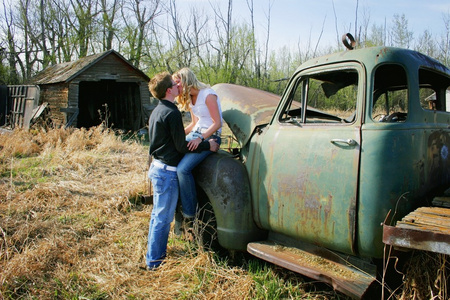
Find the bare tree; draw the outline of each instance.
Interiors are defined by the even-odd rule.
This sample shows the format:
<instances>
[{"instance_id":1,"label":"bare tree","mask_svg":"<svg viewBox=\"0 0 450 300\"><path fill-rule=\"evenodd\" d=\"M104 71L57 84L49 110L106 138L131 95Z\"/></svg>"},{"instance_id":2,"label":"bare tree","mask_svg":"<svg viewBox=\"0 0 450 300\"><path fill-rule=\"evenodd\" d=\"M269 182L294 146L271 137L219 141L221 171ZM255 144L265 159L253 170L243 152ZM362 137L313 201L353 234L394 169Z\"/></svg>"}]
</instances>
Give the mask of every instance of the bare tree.
<instances>
[{"instance_id":1,"label":"bare tree","mask_svg":"<svg viewBox=\"0 0 450 300\"><path fill-rule=\"evenodd\" d=\"M75 35L75 31L70 24L73 24L72 17L70 11L70 4L60 0L47 0L46 11L46 21L48 37L51 41L53 55L56 59L55 63L68 62L75 58L74 55L77 47Z\"/></svg>"},{"instance_id":2,"label":"bare tree","mask_svg":"<svg viewBox=\"0 0 450 300\"><path fill-rule=\"evenodd\" d=\"M269 0L269 4L267 15L266 17L267 21L267 37L265 43L264 63L264 78L267 78L268 76L267 72L268 70L268 62L269 50L270 34L271 16L270 18L272 5Z\"/></svg>"},{"instance_id":3,"label":"bare tree","mask_svg":"<svg viewBox=\"0 0 450 300\"><path fill-rule=\"evenodd\" d=\"M197 13L195 9L191 9L190 14L191 18L189 19L183 24L177 8L175 0L170 0L169 13L172 27L167 27L166 30L167 34L171 39L168 44L170 45L169 54L166 59L166 63L170 71L174 63L176 65L173 67L178 69L186 66L190 66L194 55L194 49L196 46L194 41L190 36L199 36L199 33L194 31L191 32L190 28L193 24L194 28L198 27L198 22L196 21Z\"/></svg>"},{"instance_id":4,"label":"bare tree","mask_svg":"<svg viewBox=\"0 0 450 300\"><path fill-rule=\"evenodd\" d=\"M358 40L360 40L360 32L358 32L358 14L359 4L359 0L356 0L355 18L355 24L354 28L355 26L354 38Z\"/></svg>"},{"instance_id":5,"label":"bare tree","mask_svg":"<svg viewBox=\"0 0 450 300\"><path fill-rule=\"evenodd\" d=\"M109 1L105 0L101 0L100 7L101 5L101 14L102 16L101 23L103 40L102 43L104 51L112 49L112 46L114 35L117 30L115 26L116 15L118 12L122 3L121 4L122 0L113 0Z\"/></svg>"},{"instance_id":6,"label":"bare tree","mask_svg":"<svg viewBox=\"0 0 450 300\"><path fill-rule=\"evenodd\" d=\"M254 74L255 78L259 80L261 77L260 63L258 59L259 57L256 52L256 34L255 30L254 13L254 7L253 0L246 0L247 4L250 14L251 30L252 40L251 45L252 43L252 56L253 62Z\"/></svg>"},{"instance_id":7,"label":"bare tree","mask_svg":"<svg viewBox=\"0 0 450 300\"><path fill-rule=\"evenodd\" d=\"M421 36L419 36L418 41L416 44L415 49L416 50L432 57L436 56L437 49L433 40L433 37L430 31L426 30L425 30Z\"/></svg>"},{"instance_id":8,"label":"bare tree","mask_svg":"<svg viewBox=\"0 0 450 300\"><path fill-rule=\"evenodd\" d=\"M48 64L51 59L50 56L47 46L46 37L48 36L47 33L46 35L47 27L45 23L45 11L44 9L46 2L45 0L40 0L39 10L40 16L39 20L41 33L40 31L40 43L44 58L43 61L43 67L45 68Z\"/></svg>"},{"instance_id":9,"label":"bare tree","mask_svg":"<svg viewBox=\"0 0 450 300\"><path fill-rule=\"evenodd\" d=\"M209 36L210 32L207 25L209 20L207 14L202 13L196 9L194 7L191 11L193 20L191 44L193 45L195 53L196 59L198 62L200 69L206 71L205 73L209 74L210 70L209 66L211 63L211 57L208 46L212 38Z\"/></svg>"},{"instance_id":10,"label":"bare tree","mask_svg":"<svg viewBox=\"0 0 450 300\"><path fill-rule=\"evenodd\" d=\"M161 13L159 9L160 0L153 0L145 2L141 0L130 0L125 2L123 12L122 11L123 20L126 25L127 42L129 43L129 59L132 64L136 66L139 66L142 55L144 41L150 22ZM125 12L127 10L132 12L131 16Z\"/></svg>"},{"instance_id":11,"label":"bare tree","mask_svg":"<svg viewBox=\"0 0 450 300\"><path fill-rule=\"evenodd\" d=\"M94 18L101 12L98 8L98 0L69 0L72 8L75 15L76 19L72 21L72 29L74 29L76 33L77 41L79 48L79 57L83 57L87 56L88 52L88 48L92 38L96 35L96 31L94 29Z\"/></svg>"},{"instance_id":12,"label":"bare tree","mask_svg":"<svg viewBox=\"0 0 450 300\"><path fill-rule=\"evenodd\" d=\"M213 9L215 16L216 30L219 44L220 48L216 48L218 51L218 58L219 60L222 56L224 60L222 66L225 70L225 73L229 74L230 64L231 34L232 36L232 0L228 0L227 9L227 13L224 17L219 7L213 7ZM224 30L222 35L221 27Z\"/></svg>"},{"instance_id":13,"label":"bare tree","mask_svg":"<svg viewBox=\"0 0 450 300\"><path fill-rule=\"evenodd\" d=\"M408 22L404 14L401 15L395 14L393 20L393 26L390 33L391 35L391 44L394 46L409 48L411 44L413 37L413 32L409 31L408 26Z\"/></svg>"},{"instance_id":14,"label":"bare tree","mask_svg":"<svg viewBox=\"0 0 450 300\"><path fill-rule=\"evenodd\" d=\"M359 35L357 38L359 44L362 45L367 46L366 42L369 38L369 33L370 17L370 13L366 8L363 12L363 18L361 27L359 31Z\"/></svg>"},{"instance_id":15,"label":"bare tree","mask_svg":"<svg viewBox=\"0 0 450 300\"><path fill-rule=\"evenodd\" d=\"M18 59L18 54L16 51L16 41L15 37L14 32L15 27L13 23L14 18L13 17L13 9L10 2L8 6L4 0L3 4L3 8L4 20L6 26L3 29L5 33L5 37L7 42L7 57L9 68L9 78L8 83L13 84L17 84L19 81L19 76L17 70L16 59Z\"/></svg>"},{"instance_id":16,"label":"bare tree","mask_svg":"<svg viewBox=\"0 0 450 300\"><path fill-rule=\"evenodd\" d=\"M370 38L366 39L365 44L370 47L371 46L381 46L386 45L386 23L382 25L379 25L373 24L371 30Z\"/></svg>"},{"instance_id":17,"label":"bare tree","mask_svg":"<svg viewBox=\"0 0 450 300\"><path fill-rule=\"evenodd\" d=\"M443 19L444 23L445 31L442 35L441 42L437 44L439 44L440 54L438 58L444 65L448 66L450 63L450 13L447 12L447 13L443 15Z\"/></svg>"},{"instance_id":18,"label":"bare tree","mask_svg":"<svg viewBox=\"0 0 450 300\"><path fill-rule=\"evenodd\" d=\"M341 43L341 34L339 33L338 24L338 20L336 11L334 3L334 0L332 0L333 11L334 15L335 24L336 36L337 47L339 48L339 47Z\"/></svg>"},{"instance_id":19,"label":"bare tree","mask_svg":"<svg viewBox=\"0 0 450 300\"><path fill-rule=\"evenodd\" d=\"M25 58L24 63L18 56L18 62L21 66L22 74L25 79L30 77L33 63L31 57L32 53L30 50L34 48L33 46L33 42L38 42L38 38L32 33L31 29L32 27L29 20L30 15L30 11L34 10L29 8L31 5L29 0L22 0L18 2L18 17L16 23L16 28L21 29L23 37L23 47L22 52Z\"/></svg>"}]
</instances>

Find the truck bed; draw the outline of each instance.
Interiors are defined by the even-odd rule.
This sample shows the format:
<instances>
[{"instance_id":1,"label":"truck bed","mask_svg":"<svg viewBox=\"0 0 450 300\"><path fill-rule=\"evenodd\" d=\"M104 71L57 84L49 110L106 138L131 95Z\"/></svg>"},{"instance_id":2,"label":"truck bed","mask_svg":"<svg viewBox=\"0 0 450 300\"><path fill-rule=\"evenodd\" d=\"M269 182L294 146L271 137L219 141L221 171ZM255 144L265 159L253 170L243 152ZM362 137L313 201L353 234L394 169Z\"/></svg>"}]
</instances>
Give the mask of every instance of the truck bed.
<instances>
[{"instance_id":1,"label":"truck bed","mask_svg":"<svg viewBox=\"0 0 450 300\"><path fill-rule=\"evenodd\" d=\"M383 224L383 242L401 249L403 248L429 251L449 255L450 253L450 208L444 207L420 207L407 215L394 226ZM433 204L445 206L450 203L449 198L441 197L434 200Z\"/></svg>"}]
</instances>

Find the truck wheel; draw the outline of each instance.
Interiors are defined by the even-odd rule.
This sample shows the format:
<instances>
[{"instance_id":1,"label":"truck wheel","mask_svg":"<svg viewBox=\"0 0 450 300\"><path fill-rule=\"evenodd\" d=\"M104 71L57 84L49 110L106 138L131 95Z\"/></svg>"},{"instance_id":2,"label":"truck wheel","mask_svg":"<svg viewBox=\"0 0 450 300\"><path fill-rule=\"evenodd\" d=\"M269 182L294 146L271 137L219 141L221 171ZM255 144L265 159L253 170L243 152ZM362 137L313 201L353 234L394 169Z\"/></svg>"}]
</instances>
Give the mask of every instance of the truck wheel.
<instances>
[{"instance_id":1,"label":"truck wheel","mask_svg":"<svg viewBox=\"0 0 450 300\"><path fill-rule=\"evenodd\" d=\"M217 225L214 212L212 207L206 195L202 190L198 188L197 193L199 208L199 213L198 217L199 223L199 233L202 239L202 245L205 250L211 250L217 252L224 250L220 245L218 240L217 231Z\"/></svg>"}]
</instances>

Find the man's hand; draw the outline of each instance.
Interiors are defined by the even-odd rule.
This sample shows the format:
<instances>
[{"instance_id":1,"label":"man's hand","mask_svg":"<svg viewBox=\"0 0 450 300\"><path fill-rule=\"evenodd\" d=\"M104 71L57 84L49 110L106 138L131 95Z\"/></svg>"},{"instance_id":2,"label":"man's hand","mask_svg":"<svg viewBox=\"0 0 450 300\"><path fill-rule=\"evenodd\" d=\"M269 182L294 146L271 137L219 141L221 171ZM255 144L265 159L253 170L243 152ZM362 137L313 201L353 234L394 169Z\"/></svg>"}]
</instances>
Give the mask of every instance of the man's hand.
<instances>
[{"instance_id":1,"label":"man's hand","mask_svg":"<svg viewBox=\"0 0 450 300\"><path fill-rule=\"evenodd\" d=\"M211 139L209 140L210 146L210 151L215 152L217 152L219 150L220 146L216 141L215 139Z\"/></svg>"},{"instance_id":2,"label":"man's hand","mask_svg":"<svg viewBox=\"0 0 450 300\"><path fill-rule=\"evenodd\" d=\"M202 141L200 138L195 138L197 139L194 139L188 142L188 146L187 144L189 150L192 151L196 150L198 146Z\"/></svg>"}]
</instances>

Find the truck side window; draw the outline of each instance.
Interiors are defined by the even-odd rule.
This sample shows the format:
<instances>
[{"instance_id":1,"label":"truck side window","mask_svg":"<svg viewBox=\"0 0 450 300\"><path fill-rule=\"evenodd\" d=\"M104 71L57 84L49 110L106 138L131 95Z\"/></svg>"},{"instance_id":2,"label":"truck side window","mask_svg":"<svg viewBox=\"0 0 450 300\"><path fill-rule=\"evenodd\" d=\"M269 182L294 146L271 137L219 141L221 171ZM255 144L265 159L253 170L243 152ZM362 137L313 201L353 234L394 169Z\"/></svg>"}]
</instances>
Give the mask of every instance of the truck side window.
<instances>
[{"instance_id":1,"label":"truck side window","mask_svg":"<svg viewBox=\"0 0 450 300\"><path fill-rule=\"evenodd\" d=\"M280 122L288 122L296 124L305 123L351 123L355 121L358 86L358 73L355 69L346 68L333 71L319 73L301 77L295 84L293 89L290 94L289 100L281 117ZM303 107L306 107L306 113L301 112Z\"/></svg>"},{"instance_id":2,"label":"truck side window","mask_svg":"<svg viewBox=\"0 0 450 300\"><path fill-rule=\"evenodd\" d=\"M406 72L400 65L389 64L387 65L382 65L376 70L374 82L374 87L372 111L372 119L377 122L405 122L407 118L409 101L408 100L408 86Z\"/></svg>"},{"instance_id":3,"label":"truck side window","mask_svg":"<svg viewBox=\"0 0 450 300\"><path fill-rule=\"evenodd\" d=\"M450 78L429 70L423 69L419 69L419 95L420 103L423 109L430 110L443 111L450 112Z\"/></svg>"}]
</instances>

